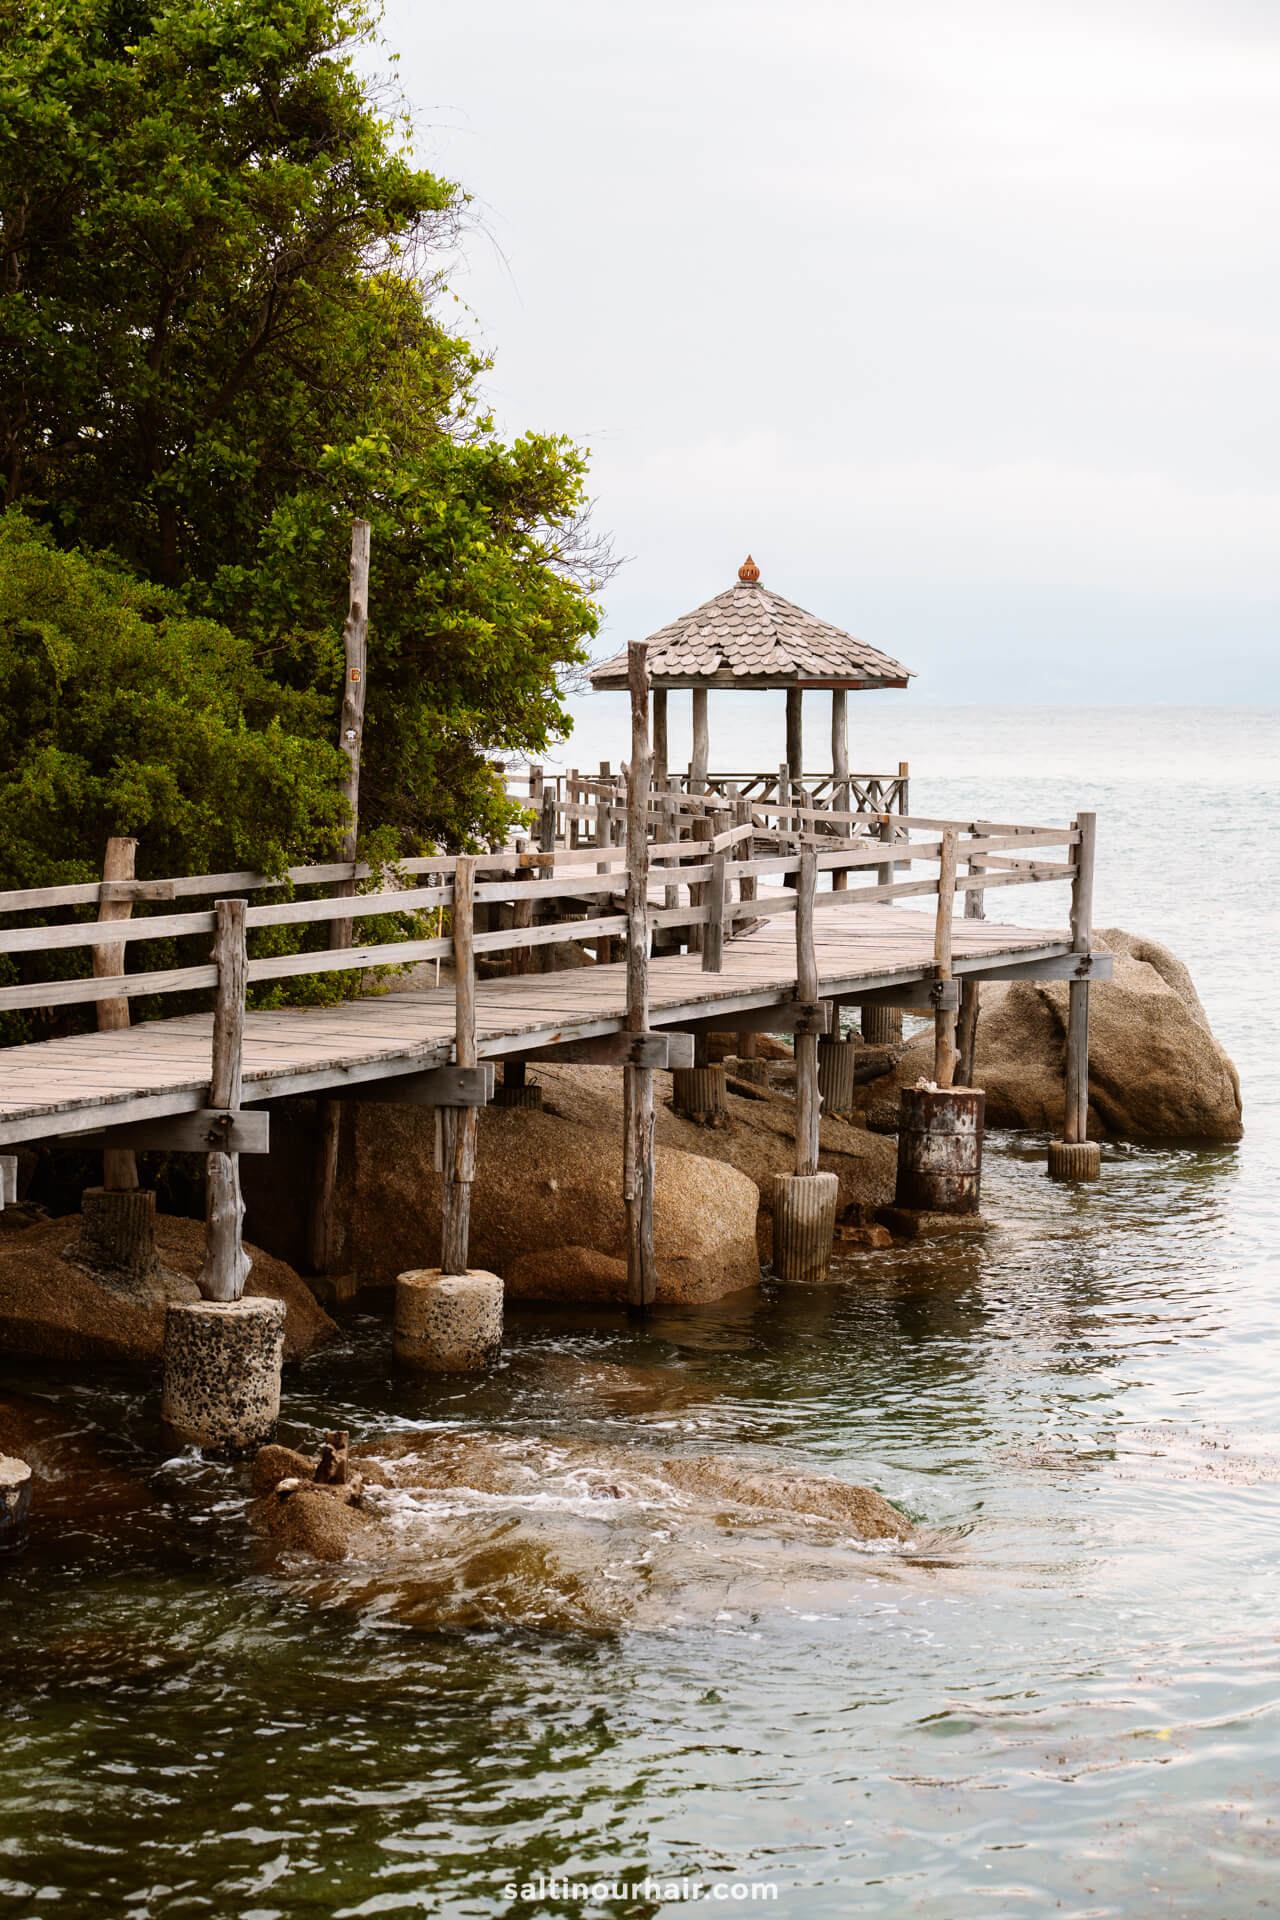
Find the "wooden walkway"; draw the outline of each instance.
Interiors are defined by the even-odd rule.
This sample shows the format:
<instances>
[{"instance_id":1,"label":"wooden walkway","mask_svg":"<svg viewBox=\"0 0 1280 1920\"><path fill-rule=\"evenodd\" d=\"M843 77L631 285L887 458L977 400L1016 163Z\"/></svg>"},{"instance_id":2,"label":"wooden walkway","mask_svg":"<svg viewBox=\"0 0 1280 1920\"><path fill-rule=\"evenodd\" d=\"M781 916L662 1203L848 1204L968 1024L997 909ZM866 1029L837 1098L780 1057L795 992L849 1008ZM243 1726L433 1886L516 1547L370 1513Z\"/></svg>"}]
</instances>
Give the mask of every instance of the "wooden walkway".
<instances>
[{"instance_id":1,"label":"wooden walkway","mask_svg":"<svg viewBox=\"0 0 1280 1920\"><path fill-rule=\"evenodd\" d=\"M209 1102L212 1014L203 1014L148 1022L123 1031L90 1033L0 1051L0 1147L204 1109ZM331 1007L247 1013L243 1041L243 1102L254 1106L290 1095L359 1088L452 1061L455 1054L455 994L451 983L437 989L387 992ZM475 990L476 1041L479 1059L497 1059L622 1031L626 1012L626 965L621 963L479 981ZM793 1002L798 995L794 920L778 915L725 942L722 971L704 972L698 953L656 957L649 961L650 1026L656 1031ZM876 989L930 982L935 978L935 914L874 903L816 915L815 937L821 999L853 999ZM1008 977L1011 966L1038 974L1070 964L1071 932L1034 930L992 921L956 920L952 964L956 977Z\"/></svg>"}]
</instances>

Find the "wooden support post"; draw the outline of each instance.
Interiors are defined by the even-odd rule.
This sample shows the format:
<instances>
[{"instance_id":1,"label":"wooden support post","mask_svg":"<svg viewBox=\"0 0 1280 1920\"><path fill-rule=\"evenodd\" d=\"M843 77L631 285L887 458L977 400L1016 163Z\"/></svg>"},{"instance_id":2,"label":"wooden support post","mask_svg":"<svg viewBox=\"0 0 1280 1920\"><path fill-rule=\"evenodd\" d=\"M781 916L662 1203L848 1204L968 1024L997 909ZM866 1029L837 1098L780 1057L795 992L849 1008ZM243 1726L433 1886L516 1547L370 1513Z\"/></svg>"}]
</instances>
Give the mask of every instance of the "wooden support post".
<instances>
[{"instance_id":1,"label":"wooden support post","mask_svg":"<svg viewBox=\"0 0 1280 1920\"><path fill-rule=\"evenodd\" d=\"M242 897L215 901L215 940L213 956L218 972L213 1018L212 1063L209 1103L212 1108L234 1112L241 1105L242 1057L247 979L246 902ZM241 1235L244 1207L240 1186L238 1153L210 1153L206 1160L206 1256L197 1284L204 1299L224 1304L240 1300L251 1264L243 1248Z\"/></svg>"},{"instance_id":2,"label":"wooden support post","mask_svg":"<svg viewBox=\"0 0 1280 1920\"><path fill-rule=\"evenodd\" d=\"M132 1149L106 1149L103 1155L103 1189L108 1192L134 1192L139 1186L136 1157ZM137 839L124 837L108 838L103 869L103 893L110 884L134 880ZM92 971L95 978L116 976L125 973L125 943L95 946L92 950ZM97 1026L99 1031L119 1031L130 1027L130 1007L126 996L97 1002ZM128 919L132 912L132 901L104 899L100 896L96 915L101 922Z\"/></svg>"},{"instance_id":3,"label":"wooden support post","mask_svg":"<svg viewBox=\"0 0 1280 1920\"><path fill-rule=\"evenodd\" d=\"M860 1009L859 1021L862 1037L870 1046L900 1046L902 1038L902 1018L900 1010L885 1005L865 1004ZM880 843L891 844L894 838L895 828L890 814L886 813L879 818L876 829ZM891 860L875 868L877 885L891 885L894 878L894 868Z\"/></svg>"},{"instance_id":4,"label":"wooden support post","mask_svg":"<svg viewBox=\"0 0 1280 1920\"><path fill-rule=\"evenodd\" d=\"M475 1176L478 1121L477 1107L441 1107L440 1112L442 1160L442 1232L440 1272L447 1276L467 1275L471 1188ZM452 928L455 966L455 1064L473 1069L478 1063L476 1036L474 922L474 857L459 856L456 863Z\"/></svg>"},{"instance_id":5,"label":"wooden support post","mask_svg":"<svg viewBox=\"0 0 1280 1920\"><path fill-rule=\"evenodd\" d=\"M666 687L652 689L654 785L660 793L665 789L668 778L668 695Z\"/></svg>"},{"instance_id":6,"label":"wooden support post","mask_svg":"<svg viewBox=\"0 0 1280 1920\"><path fill-rule=\"evenodd\" d=\"M850 812L850 794L847 717L847 689L840 687L832 688L832 806L835 811ZM848 885L848 869L837 868L832 871L832 890L845 891ZM849 837L849 826L843 825L838 830L839 838Z\"/></svg>"},{"instance_id":7,"label":"wooden support post","mask_svg":"<svg viewBox=\"0 0 1280 1920\"><path fill-rule=\"evenodd\" d=\"M696 845L704 845L713 839L715 831L711 815L703 814L693 818L691 826L691 840ZM706 944L704 937L706 929L699 925L688 927L687 949L689 953L704 952ZM706 903L708 889L704 884L696 882L689 885L689 907L700 907ZM700 862L705 864L705 855Z\"/></svg>"},{"instance_id":8,"label":"wooden support post","mask_svg":"<svg viewBox=\"0 0 1280 1920\"><path fill-rule=\"evenodd\" d=\"M980 985L976 978L966 976L961 985L961 995L957 1026L957 1061L955 1084L967 1087L973 1086L974 1058L980 1003ZM964 915L965 920L981 920L985 918L983 888L971 888L965 892ZM981 858L968 860L968 872L972 875L983 870Z\"/></svg>"},{"instance_id":9,"label":"wooden support post","mask_svg":"<svg viewBox=\"0 0 1280 1920\"><path fill-rule=\"evenodd\" d=\"M580 822L575 810L580 800L581 792L578 771L572 768L566 778L566 796L570 810L566 816L566 844L572 850L576 850L580 843Z\"/></svg>"},{"instance_id":10,"label":"wooden support post","mask_svg":"<svg viewBox=\"0 0 1280 1920\"><path fill-rule=\"evenodd\" d=\"M535 812L541 810L544 780L544 771L542 765L531 763L528 770L529 780L529 796L531 808Z\"/></svg>"},{"instance_id":11,"label":"wooden support post","mask_svg":"<svg viewBox=\"0 0 1280 1920\"><path fill-rule=\"evenodd\" d=\"M512 930L517 932L533 925L533 903L531 897L525 896L514 903L512 909ZM534 948L517 946L511 952L511 972L516 975L525 975L533 970ZM530 844L527 838L520 837L516 842L517 855L527 852ZM521 874L527 870L520 869Z\"/></svg>"},{"instance_id":12,"label":"wooden support post","mask_svg":"<svg viewBox=\"0 0 1280 1920\"><path fill-rule=\"evenodd\" d=\"M821 1101L818 1085L818 1033L801 1030L795 1037L796 1099L796 1175L804 1176L818 1173ZM797 1000L806 1005L818 1001L819 979L814 932L817 855L811 844L801 850L796 903Z\"/></svg>"},{"instance_id":13,"label":"wooden support post","mask_svg":"<svg viewBox=\"0 0 1280 1920\"><path fill-rule=\"evenodd\" d=\"M804 767L802 691L799 687L789 687L786 692L786 758L792 783L797 783L802 779Z\"/></svg>"},{"instance_id":14,"label":"wooden support post","mask_svg":"<svg viewBox=\"0 0 1280 1920\"><path fill-rule=\"evenodd\" d=\"M625 1027L630 1034L647 1031L649 1020L648 969L649 950L647 817L652 766L649 741L647 647L633 642L627 650L632 725L631 752L627 772L627 981ZM655 1299L654 1206L655 1175L653 1069L629 1064L624 1067L624 1122L623 1189L627 1226L628 1304L646 1309Z\"/></svg>"},{"instance_id":15,"label":"wooden support post","mask_svg":"<svg viewBox=\"0 0 1280 1920\"><path fill-rule=\"evenodd\" d=\"M355 864L358 845L360 765L367 682L368 600L371 528L368 520L353 519L349 571L349 607L343 632L344 676L338 742L348 764L342 787L350 809L340 857ZM336 1208L341 1102L326 1100L319 1105L319 1136L308 1233L308 1253L312 1270L322 1275L330 1272L335 1262ZM330 923L330 950L335 951L352 946L354 921L340 918ZM355 893L355 877L336 883L335 897L351 897Z\"/></svg>"},{"instance_id":16,"label":"wooden support post","mask_svg":"<svg viewBox=\"0 0 1280 1920\"><path fill-rule=\"evenodd\" d=\"M757 881L755 875L743 875L739 878L738 894L740 902L751 902L757 898ZM758 1036L754 1033L742 1035L738 1047L739 1057L746 1059L755 1059L758 1051ZM751 802L744 800L737 800L734 809L734 824L741 827L750 825L752 816ZM736 850L738 859L750 859L752 852L752 842L740 842Z\"/></svg>"},{"instance_id":17,"label":"wooden support post","mask_svg":"<svg viewBox=\"0 0 1280 1920\"><path fill-rule=\"evenodd\" d=\"M353 863L357 858L361 751L366 692L369 569L370 563L370 522L359 518L353 520L349 572L349 609L343 632L344 678L338 743L348 763L342 788L351 812L340 857ZM351 946L354 926L349 919L331 922L330 948L335 950ZM355 894L355 879L336 883L337 898Z\"/></svg>"},{"instance_id":18,"label":"wooden support post","mask_svg":"<svg viewBox=\"0 0 1280 1920\"><path fill-rule=\"evenodd\" d=\"M947 829L942 837L934 949L935 979L948 980L952 978L952 931L957 855L957 837L954 829ZM955 1010L939 1009L935 1014L935 1043L934 1078L938 1088L949 1089L953 1086L956 1063Z\"/></svg>"},{"instance_id":19,"label":"wooden support post","mask_svg":"<svg viewBox=\"0 0 1280 1920\"><path fill-rule=\"evenodd\" d=\"M691 697L692 715L692 755L690 765L689 791L693 794L706 793L709 764L708 690L704 687L693 688Z\"/></svg>"},{"instance_id":20,"label":"wooden support post","mask_svg":"<svg viewBox=\"0 0 1280 1920\"><path fill-rule=\"evenodd\" d=\"M1073 980L1069 983L1065 1083L1064 1141L1050 1143L1048 1172L1056 1178L1095 1179L1100 1175L1100 1148L1088 1139L1088 1104L1089 982ZM1084 811L1075 821L1081 837L1075 851L1071 906L1072 952L1085 955L1092 951L1092 897L1096 844L1096 814Z\"/></svg>"},{"instance_id":21,"label":"wooden support post","mask_svg":"<svg viewBox=\"0 0 1280 1920\"><path fill-rule=\"evenodd\" d=\"M702 971L720 972L723 968L727 854L723 851L712 856L712 879L705 890L704 898L709 907L711 917L705 929L702 950ZM716 810L710 817L710 838L728 830L732 823L730 813Z\"/></svg>"}]
</instances>

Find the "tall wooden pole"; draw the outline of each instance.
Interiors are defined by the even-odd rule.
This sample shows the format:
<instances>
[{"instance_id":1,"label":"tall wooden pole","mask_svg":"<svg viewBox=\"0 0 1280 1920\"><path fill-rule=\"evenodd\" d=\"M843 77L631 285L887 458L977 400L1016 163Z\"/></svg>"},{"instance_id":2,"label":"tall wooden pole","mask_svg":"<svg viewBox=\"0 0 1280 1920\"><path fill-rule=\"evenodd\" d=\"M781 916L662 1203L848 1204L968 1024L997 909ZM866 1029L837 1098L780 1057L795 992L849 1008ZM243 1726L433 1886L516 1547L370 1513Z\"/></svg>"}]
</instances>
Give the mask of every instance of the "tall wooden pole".
<instances>
[{"instance_id":1,"label":"tall wooden pole","mask_svg":"<svg viewBox=\"0 0 1280 1920\"><path fill-rule=\"evenodd\" d=\"M649 1016L648 981L649 932L648 903L649 863L647 821L652 762L649 743L647 646L633 642L627 651L632 724L631 752L627 772L627 942L626 1031L637 1034L647 1031ZM630 1064L624 1066L624 1122L623 1189L627 1226L628 1304L642 1309L652 1303L657 1289L654 1244L654 1106L652 1069Z\"/></svg>"},{"instance_id":2,"label":"tall wooden pole","mask_svg":"<svg viewBox=\"0 0 1280 1920\"><path fill-rule=\"evenodd\" d=\"M343 632L344 676L338 743L348 762L342 788L351 810L341 849L341 858L354 864L357 852L361 750L367 681L368 600L371 528L369 522L358 517L352 521L348 613ZM313 1272L328 1274L335 1260L337 1178L342 1102L329 1100L319 1103L320 1130L310 1219L308 1225L308 1255ZM336 950L352 945L354 922L348 918L331 922L330 948ZM355 875L335 887L337 897L355 896Z\"/></svg>"},{"instance_id":3,"label":"tall wooden pole","mask_svg":"<svg viewBox=\"0 0 1280 1920\"><path fill-rule=\"evenodd\" d=\"M104 1149L103 1158L103 1186L106 1191L133 1192L139 1188L136 1157L133 1149ZM136 839L125 837L108 838L103 868L103 894L112 883L133 881L135 874ZM92 950L92 971L95 978L116 976L125 973L125 942L95 946ZM130 1009L128 998L119 997L97 1002L97 1026L99 1031L121 1031L130 1027ZM96 915L101 922L131 918L132 901L100 898Z\"/></svg>"},{"instance_id":4,"label":"tall wooden pole","mask_svg":"<svg viewBox=\"0 0 1280 1920\"><path fill-rule=\"evenodd\" d=\"M666 687L655 687L652 692L653 740L653 776L655 787L660 791L665 788L668 777L669 754L668 745L668 695Z\"/></svg>"},{"instance_id":5,"label":"tall wooden pole","mask_svg":"<svg viewBox=\"0 0 1280 1920\"><path fill-rule=\"evenodd\" d=\"M956 1029L958 1054L955 1078L956 1085L968 1087L973 1085L974 1060L980 1004L980 987L978 979L966 976L962 982L960 1006ZM983 888L966 889L964 900L964 919L981 920L985 918ZM970 858L967 869L971 876L982 871L981 861Z\"/></svg>"},{"instance_id":6,"label":"tall wooden pole","mask_svg":"<svg viewBox=\"0 0 1280 1920\"><path fill-rule=\"evenodd\" d=\"M210 1106L232 1112L241 1106L242 1057L247 979L246 902L242 897L216 900L214 958L218 971L213 1020ZM206 1258L197 1280L203 1298L226 1304L241 1299L251 1263L242 1246L241 1232L244 1210L239 1177L239 1153L213 1152L206 1158Z\"/></svg>"},{"instance_id":7,"label":"tall wooden pole","mask_svg":"<svg viewBox=\"0 0 1280 1920\"><path fill-rule=\"evenodd\" d=\"M465 1275L468 1270L469 1217L472 1186L475 1176L479 1110L473 1106L440 1108L443 1186L441 1271L447 1275ZM460 855L456 863L452 928L455 965L455 1062L460 1067L475 1067L478 1063L476 1032L474 922L474 858Z\"/></svg>"},{"instance_id":8,"label":"tall wooden pole","mask_svg":"<svg viewBox=\"0 0 1280 1920\"><path fill-rule=\"evenodd\" d=\"M786 757L793 785L801 780L803 772L803 735L802 690L796 687L789 687L786 692Z\"/></svg>"},{"instance_id":9,"label":"tall wooden pole","mask_svg":"<svg viewBox=\"0 0 1280 1920\"><path fill-rule=\"evenodd\" d=\"M796 1033L795 1059L797 1120L796 1133L796 1174L802 1177L818 1173L821 1101L818 1086L818 1036L815 1030ZM810 843L801 848L796 897L797 1000L807 1005L815 1005L819 996L819 978L814 931L817 860L816 848Z\"/></svg>"},{"instance_id":10,"label":"tall wooden pole","mask_svg":"<svg viewBox=\"0 0 1280 1920\"><path fill-rule=\"evenodd\" d=\"M934 954L935 978L940 981L952 979L952 929L957 860L955 831L949 828L942 837ZM935 1014L935 1082L940 1089L953 1086L956 1062L955 1031L955 1012L939 1009Z\"/></svg>"},{"instance_id":11,"label":"tall wooden pole","mask_svg":"<svg viewBox=\"0 0 1280 1920\"><path fill-rule=\"evenodd\" d=\"M1068 1145L1087 1141L1088 1088L1089 982L1085 980L1069 983L1064 1137ZM1077 849L1071 901L1072 952L1083 954L1091 952L1092 926L1092 901L1096 840L1096 814L1088 812L1079 814L1077 821L1080 837Z\"/></svg>"},{"instance_id":12,"label":"tall wooden pole","mask_svg":"<svg viewBox=\"0 0 1280 1920\"><path fill-rule=\"evenodd\" d=\"M692 717L692 754L690 766L690 792L697 794L706 792L709 759L708 692L706 687L694 687L691 697Z\"/></svg>"},{"instance_id":13,"label":"tall wooden pole","mask_svg":"<svg viewBox=\"0 0 1280 1920\"><path fill-rule=\"evenodd\" d=\"M832 806L835 811L850 812L850 796L847 714L847 690L842 687L832 688ZM848 883L848 869L836 869L832 876L833 890L845 890ZM847 824L839 830L841 837L849 837L849 828Z\"/></svg>"}]
</instances>

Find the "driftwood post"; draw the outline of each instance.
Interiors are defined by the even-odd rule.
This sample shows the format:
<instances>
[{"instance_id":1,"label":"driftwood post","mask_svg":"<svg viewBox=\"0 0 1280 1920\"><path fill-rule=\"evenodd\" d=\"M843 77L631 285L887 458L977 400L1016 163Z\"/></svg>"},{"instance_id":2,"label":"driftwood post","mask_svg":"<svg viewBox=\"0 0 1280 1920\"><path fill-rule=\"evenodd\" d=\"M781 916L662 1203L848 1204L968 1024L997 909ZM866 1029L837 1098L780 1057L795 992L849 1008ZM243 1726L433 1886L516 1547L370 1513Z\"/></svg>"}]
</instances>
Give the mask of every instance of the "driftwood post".
<instances>
[{"instance_id":1,"label":"driftwood post","mask_svg":"<svg viewBox=\"0 0 1280 1920\"><path fill-rule=\"evenodd\" d=\"M796 1146L796 1174L802 1177L818 1173L821 1101L818 1086L818 1036L815 1030L798 1031L795 1040L796 1105L797 1109ZM817 862L816 848L809 843L801 849L796 901L797 1000L811 1007L819 998L819 981L814 932Z\"/></svg>"},{"instance_id":2,"label":"driftwood post","mask_svg":"<svg viewBox=\"0 0 1280 1920\"><path fill-rule=\"evenodd\" d=\"M443 1186L441 1272L445 1275L465 1275L468 1271L469 1216L472 1184L475 1176L478 1121L477 1107L440 1107ZM452 926L455 964L455 1059L457 1066L473 1068L478 1064L476 1034L474 925L474 858L459 855L456 864Z\"/></svg>"},{"instance_id":3,"label":"driftwood post","mask_svg":"<svg viewBox=\"0 0 1280 1920\"><path fill-rule=\"evenodd\" d=\"M136 838L112 837L107 842L97 916L100 921L126 920L132 916L132 901L107 898L111 885L133 881L135 874ZM110 1192L132 1192L139 1188L136 1158L133 1149L105 1149L103 1155L103 1188ZM125 973L125 943L95 946L92 950L92 972L96 979ZM97 1002L97 1026L99 1031L121 1031L130 1027L130 1011L128 998L118 997Z\"/></svg>"},{"instance_id":4,"label":"driftwood post","mask_svg":"<svg viewBox=\"0 0 1280 1920\"><path fill-rule=\"evenodd\" d=\"M891 1007L864 1004L860 1011L860 1028L863 1038L869 1045L892 1046L900 1044L902 1036L902 1012ZM882 844L892 844L895 833L894 823L890 814L886 812L879 816L876 828L877 837ZM876 885L892 886L895 875L892 859L876 867Z\"/></svg>"},{"instance_id":5,"label":"driftwood post","mask_svg":"<svg viewBox=\"0 0 1280 1920\"><path fill-rule=\"evenodd\" d=\"M954 829L947 829L942 837L934 950L935 980L948 982L952 977L952 929L957 858L957 843ZM955 1012L939 1008L935 1013L935 1044L934 1079L938 1087L949 1090L954 1083L956 1060L955 1033Z\"/></svg>"},{"instance_id":6,"label":"driftwood post","mask_svg":"<svg viewBox=\"0 0 1280 1920\"><path fill-rule=\"evenodd\" d=\"M355 896L354 865L357 853L361 748L366 697L370 523L360 518L353 519L349 572L349 608L343 632L344 676L338 742L348 764L342 787L351 812L341 849L341 858L353 864L352 878L336 883L336 897ZM328 1274L335 1260L336 1195L342 1103L327 1099L319 1104L320 1129L307 1250L313 1272ZM330 949L337 950L352 945L354 921L340 918L330 924Z\"/></svg>"},{"instance_id":7,"label":"driftwood post","mask_svg":"<svg viewBox=\"0 0 1280 1920\"><path fill-rule=\"evenodd\" d=\"M792 782L796 783L802 780L804 768L802 690L797 687L789 687L786 691L786 757Z\"/></svg>"},{"instance_id":8,"label":"driftwood post","mask_svg":"<svg viewBox=\"0 0 1280 1920\"><path fill-rule=\"evenodd\" d=\"M626 1031L637 1035L648 1029L648 959L649 954L647 814L652 764L649 744L647 647L633 642L627 651L632 723L631 753L627 771L627 904ZM656 1290L654 1242L654 1109L653 1069L629 1063L624 1068L624 1146L623 1189L627 1223L628 1304L643 1309L654 1301Z\"/></svg>"},{"instance_id":9,"label":"driftwood post","mask_svg":"<svg viewBox=\"0 0 1280 1920\"><path fill-rule=\"evenodd\" d=\"M155 1193L140 1189L135 1152L126 1148L108 1148L103 1151L103 1186L85 1190L81 1198L78 1258L95 1270L111 1272L136 1284L150 1284L158 1268L155 1229ZM107 843L97 909L99 923L129 919L134 899L172 897L172 882L139 883L134 880L136 839L112 836ZM93 978L106 979L125 973L125 942L109 942L91 948ZM130 1027L129 1000L122 996L97 1002L98 1031L124 1031Z\"/></svg>"},{"instance_id":10,"label":"driftwood post","mask_svg":"<svg viewBox=\"0 0 1280 1920\"><path fill-rule=\"evenodd\" d=\"M215 901L215 942L213 956L218 972L213 1019L210 1107L230 1112L239 1108L241 1100L243 1043L247 979L246 904L243 898L226 898ZM238 1152L211 1152L206 1159L206 1259L197 1281L205 1300L226 1304L240 1300L251 1264L240 1240L244 1206L240 1188Z\"/></svg>"},{"instance_id":11,"label":"driftwood post","mask_svg":"<svg viewBox=\"0 0 1280 1920\"><path fill-rule=\"evenodd\" d=\"M723 971L727 852L723 851L711 855L712 878L702 895L709 909L709 920L703 931L702 956L702 971ZM717 811L710 816L711 839L724 832L732 825L732 817L727 811Z\"/></svg>"},{"instance_id":12,"label":"driftwood post","mask_svg":"<svg viewBox=\"0 0 1280 1920\"><path fill-rule=\"evenodd\" d=\"M821 1097L818 1084L818 1034L810 1016L795 1032L795 1092L796 1102L795 1175L772 1175L773 1265L780 1278L787 1281L821 1281L829 1273L839 1183L836 1174L819 1172ZM802 847L796 886L796 999L808 1008L817 1006L820 985L814 931L817 866L816 848L810 843Z\"/></svg>"},{"instance_id":13,"label":"driftwood post","mask_svg":"<svg viewBox=\"0 0 1280 1920\"><path fill-rule=\"evenodd\" d=\"M668 695L666 687L655 687L652 692L653 742L653 783L659 795L665 790L668 778L669 750L668 745Z\"/></svg>"},{"instance_id":14,"label":"driftwood post","mask_svg":"<svg viewBox=\"0 0 1280 1920\"><path fill-rule=\"evenodd\" d=\"M959 1013L957 1023L957 1050L956 1085L972 1086L977 1025L980 1007L980 987L977 978L967 977L962 981ZM966 889L964 900L964 919L981 920L985 918L983 888ZM972 876L983 871L981 859L971 857L968 862L968 873Z\"/></svg>"},{"instance_id":15,"label":"driftwood post","mask_svg":"<svg viewBox=\"0 0 1280 1920\"><path fill-rule=\"evenodd\" d=\"M1050 1143L1049 1172L1059 1178L1094 1179L1100 1175L1100 1148L1087 1138L1088 1104L1089 980L1085 978L1069 982L1065 1085L1064 1141ZM1080 837L1075 851L1071 906L1072 952L1085 957L1092 951L1092 897L1096 842L1096 814L1084 811L1075 822Z\"/></svg>"},{"instance_id":16,"label":"driftwood post","mask_svg":"<svg viewBox=\"0 0 1280 1920\"><path fill-rule=\"evenodd\" d=\"M692 718L692 750L689 779L689 790L692 795L706 792L709 764L708 693L707 687L694 687L691 696Z\"/></svg>"}]
</instances>

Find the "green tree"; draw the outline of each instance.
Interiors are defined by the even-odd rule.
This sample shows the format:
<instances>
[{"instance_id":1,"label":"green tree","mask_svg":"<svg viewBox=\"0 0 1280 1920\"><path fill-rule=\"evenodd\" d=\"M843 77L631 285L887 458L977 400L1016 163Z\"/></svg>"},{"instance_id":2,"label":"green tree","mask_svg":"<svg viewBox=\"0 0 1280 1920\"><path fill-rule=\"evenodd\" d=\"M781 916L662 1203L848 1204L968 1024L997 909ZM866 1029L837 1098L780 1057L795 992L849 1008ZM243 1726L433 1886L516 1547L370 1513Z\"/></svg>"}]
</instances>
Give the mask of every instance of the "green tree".
<instances>
[{"instance_id":1,"label":"green tree","mask_svg":"<svg viewBox=\"0 0 1280 1920\"><path fill-rule=\"evenodd\" d=\"M0 845L0 887L52 886L99 877L106 837L131 832L143 839L150 872L176 872L193 863L203 872L251 867L277 873L306 851L336 847L344 821L338 748L316 736L329 704L318 694L283 687L254 662L248 640L189 610L174 592L143 582L110 556L61 551L19 510L0 515L0 708L10 721L0 733L0 805L7 828Z\"/></svg>"},{"instance_id":2,"label":"green tree","mask_svg":"<svg viewBox=\"0 0 1280 1920\"><path fill-rule=\"evenodd\" d=\"M556 674L580 661L597 619L591 598L600 556L583 537L585 461L564 439L534 434L504 446L476 393L484 363L435 316L441 288L432 265L456 236L464 202L456 187L413 165L397 144L393 106L357 72L353 57L376 37L376 14L355 0L0 0L0 469L7 512L20 504L65 547L111 548L132 568L248 643L254 667L286 692L320 691L328 701L308 709L321 740L334 729L350 513L365 512L375 524L362 824L395 828L403 845L498 834L510 814L488 762L499 749L540 752L566 722Z\"/></svg>"}]
</instances>

